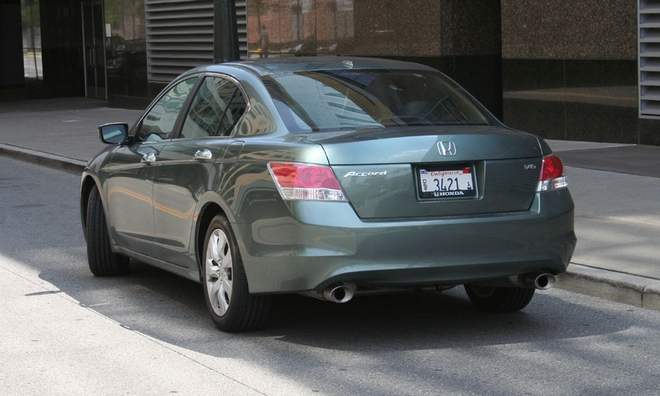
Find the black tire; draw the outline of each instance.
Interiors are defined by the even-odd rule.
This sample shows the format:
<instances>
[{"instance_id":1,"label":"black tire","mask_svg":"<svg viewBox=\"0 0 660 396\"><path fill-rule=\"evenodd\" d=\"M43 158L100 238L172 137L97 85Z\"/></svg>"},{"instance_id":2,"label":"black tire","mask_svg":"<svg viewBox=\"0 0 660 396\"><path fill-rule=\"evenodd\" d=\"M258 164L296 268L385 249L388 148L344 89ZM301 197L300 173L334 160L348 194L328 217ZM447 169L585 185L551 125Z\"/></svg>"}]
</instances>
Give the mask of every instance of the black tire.
<instances>
[{"instance_id":1,"label":"black tire","mask_svg":"<svg viewBox=\"0 0 660 396\"><path fill-rule=\"evenodd\" d=\"M200 271L201 280L205 302L210 315L217 328L226 332L241 332L255 330L265 327L270 317L272 302L271 296L256 295L250 294L246 277L236 239L227 219L221 215L217 215L211 221L206 231L203 243L203 251L201 256ZM206 257L211 235L216 228L222 230L226 236L231 251L232 265L232 288L229 306L226 312L221 317L214 311L208 290L206 275L207 262Z\"/></svg>"},{"instance_id":2,"label":"black tire","mask_svg":"<svg viewBox=\"0 0 660 396\"><path fill-rule=\"evenodd\" d=\"M113 276L125 274L129 271L129 260L126 256L112 252L108 232L103 206L98 189L95 186L90 193L87 206L85 230L86 237L88 262L91 272L96 276Z\"/></svg>"},{"instance_id":3,"label":"black tire","mask_svg":"<svg viewBox=\"0 0 660 396\"><path fill-rule=\"evenodd\" d=\"M509 312L513 312L521 310L527 306L533 298L535 290L534 288L508 287L488 287L465 285L465 289L471 301L478 309L488 312L498 312L502 313Z\"/></svg>"}]
</instances>

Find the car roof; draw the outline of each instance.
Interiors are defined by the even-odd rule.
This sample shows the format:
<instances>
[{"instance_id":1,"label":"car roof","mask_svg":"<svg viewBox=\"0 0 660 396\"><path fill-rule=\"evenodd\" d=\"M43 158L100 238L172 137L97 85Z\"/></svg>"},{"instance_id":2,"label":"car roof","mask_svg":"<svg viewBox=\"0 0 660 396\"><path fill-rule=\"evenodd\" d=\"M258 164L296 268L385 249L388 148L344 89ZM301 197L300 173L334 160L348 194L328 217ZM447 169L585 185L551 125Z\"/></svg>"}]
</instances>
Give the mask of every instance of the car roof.
<instances>
[{"instance_id":1,"label":"car roof","mask_svg":"<svg viewBox=\"0 0 660 396\"><path fill-rule=\"evenodd\" d=\"M260 76L276 74L300 72L305 71L354 69L352 70L369 69L412 70L417 70L436 71L431 67L415 63L388 59L359 57L331 56L314 56L312 57L287 57L247 60L239 62L231 62L203 67L207 71L215 71L220 72L222 68L233 67L249 70Z\"/></svg>"}]
</instances>

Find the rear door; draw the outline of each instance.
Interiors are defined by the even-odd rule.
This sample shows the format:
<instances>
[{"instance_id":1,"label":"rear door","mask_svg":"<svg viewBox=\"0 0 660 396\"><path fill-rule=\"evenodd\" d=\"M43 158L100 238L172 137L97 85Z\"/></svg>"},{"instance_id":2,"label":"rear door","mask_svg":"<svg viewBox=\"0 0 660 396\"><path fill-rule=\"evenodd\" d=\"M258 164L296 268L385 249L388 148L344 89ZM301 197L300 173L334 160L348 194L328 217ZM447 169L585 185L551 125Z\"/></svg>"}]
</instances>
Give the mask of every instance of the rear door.
<instances>
[{"instance_id":1,"label":"rear door","mask_svg":"<svg viewBox=\"0 0 660 396\"><path fill-rule=\"evenodd\" d=\"M107 195L108 211L113 237L120 246L145 255L152 255L155 235L154 218L153 183L160 156L170 135L173 131L178 117L189 94L195 85L197 78L190 78L175 85L161 96L150 108L135 129L136 138L134 143L119 147L113 151L111 158L101 171L105 173L105 191Z\"/></svg>"},{"instance_id":2,"label":"rear door","mask_svg":"<svg viewBox=\"0 0 660 396\"><path fill-rule=\"evenodd\" d=\"M170 263L184 267L195 266L194 245L194 212L201 195L217 185L223 169L222 160L228 148L234 141L231 136L234 127L246 109L247 103L244 95L237 82L222 75L213 74L205 77L192 100L186 116L182 119L180 131L160 152L154 187L155 219L155 226L158 249L155 250L155 257Z\"/></svg>"},{"instance_id":3,"label":"rear door","mask_svg":"<svg viewBox=\"0 0 660 396\"><path fill-rule=\"evenodd\" d=\"M343 189L360 217L368 219L475 215L529 210L534 197L540 171L541 153L537 138L532 135L516 132L493 126L436 126L378 129L343 133L322 137L323 133L310 134L310 139L322 145Z\"/></svg>"}]
</instances>

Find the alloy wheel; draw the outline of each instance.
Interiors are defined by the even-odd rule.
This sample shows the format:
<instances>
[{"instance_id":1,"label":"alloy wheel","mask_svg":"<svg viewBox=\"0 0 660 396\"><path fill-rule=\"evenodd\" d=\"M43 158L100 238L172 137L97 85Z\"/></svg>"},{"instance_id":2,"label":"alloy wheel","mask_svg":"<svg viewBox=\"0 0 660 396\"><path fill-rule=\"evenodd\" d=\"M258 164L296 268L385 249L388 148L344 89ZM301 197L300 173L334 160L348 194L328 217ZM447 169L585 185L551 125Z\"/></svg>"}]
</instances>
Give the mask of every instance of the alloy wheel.
<instances>
[{"instance_id":1,"label":"alloy wheel","mask_svg":"<svg viewBox=\"0 0 660 396\"><path fill-rule=\"evenodd\" d=\"M215 229L210 235L207 242L205 264L205 271L206 291L214 313L219 316L223 316L229 308L231 302L233 282L233 273L232 253L227 236L223 230L219 229Z\"/></svg>"}]
</instances>

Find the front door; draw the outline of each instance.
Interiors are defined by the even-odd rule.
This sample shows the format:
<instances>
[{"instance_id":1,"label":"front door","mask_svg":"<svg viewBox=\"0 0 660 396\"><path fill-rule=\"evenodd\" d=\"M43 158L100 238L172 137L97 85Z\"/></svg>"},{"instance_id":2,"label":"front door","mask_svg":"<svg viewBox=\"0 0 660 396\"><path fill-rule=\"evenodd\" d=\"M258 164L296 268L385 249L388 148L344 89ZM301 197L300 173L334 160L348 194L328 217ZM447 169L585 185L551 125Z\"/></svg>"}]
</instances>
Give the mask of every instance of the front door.
<instances>
[{"instance_id":1,"label":"front door","mask_svg":"<svg viewBox=\"0 0 660 396\"><path fill-rule=\"evenodd\" d=\"M188 268L196 265L195 251L194 212L202 195L218 186L223 175L223 161L231 147L236 147L241 143L230 137L235 125L246 109L246 102L241 90L235 83L223 77L214 75L205 77L192 100L188 114L182 121L180 133L172 138L160 154L154 186L154 199L156 203L155 224L158 247L155 252L157 258L166 262Z\"/></svg>"},{"instance_id":2,"label":"front door","mask_svg":"<svg viewBox=\"0 0 660 396\"><path fill-rule=\"evenodd\" d=\"M120 246L144 255L153 256L157 240L154 222L154 212L158 206L153 196L155 174L162 160L163 149L167 144L183 111L187 99L198 81L198 77L191 77L175 84L161 95L150 108L133 131L134 136L131 144L116 148L102 169L107 197L110 228L114 240Z\"/></svg>"},{"instance_id":3,"label":"front door","mask_svg":"<svg viewBox=\"0 0 660 396\"><path fill-rule=\"evenodd\" d=\"M140 254L151 255L154 235L153 196L154 163L158 157L164 142L154 140L150 141L139 141L128 145L115 148L101 171L105 179L104 188L106 194L110 231L114 240L119 246Z\"/></svg>"},{"instance_id":4,"label":"front door","mask_svg":"<svg viewBox=\"0 0 660 396\"><path fill-rule=\"evenodd\" d=\"M104 39L105 33L103 13L103 4L102 0L81 0L82 29L83 53L84 64L85 96L94 98L107 99L106 84L105 43Z\"/></svg>"}]
</instances>

